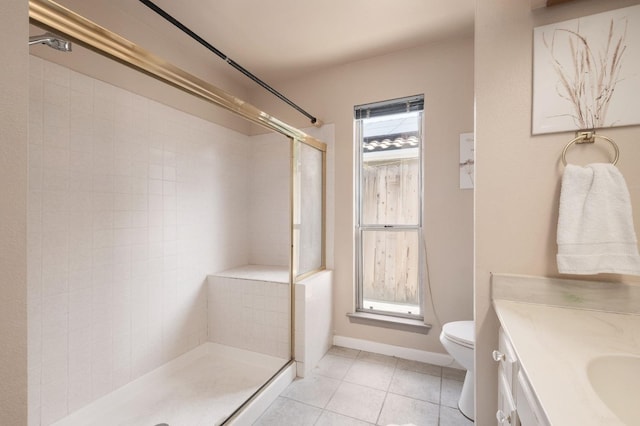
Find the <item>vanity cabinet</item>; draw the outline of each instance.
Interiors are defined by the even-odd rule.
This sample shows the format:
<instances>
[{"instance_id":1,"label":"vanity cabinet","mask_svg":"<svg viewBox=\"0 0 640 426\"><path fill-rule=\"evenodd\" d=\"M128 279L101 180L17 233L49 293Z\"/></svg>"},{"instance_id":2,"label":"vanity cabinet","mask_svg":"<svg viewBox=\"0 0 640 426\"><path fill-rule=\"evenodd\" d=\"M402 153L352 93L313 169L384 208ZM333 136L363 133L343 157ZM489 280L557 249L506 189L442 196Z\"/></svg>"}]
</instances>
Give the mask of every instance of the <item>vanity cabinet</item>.
<instances>
[{"instance_id":1,"label":"vanity cabinet","mask_svg":"<svg viewBox=\"0 0 640 426\"><path fill-rule=\"evenodd\" d=\"M521 368L515 352L511 343L501 327L499 333L499 348L493 351L493 359L499 363L498 374L498 409L496 413L497 426L550 426L545 416L524 372Z\"/></svg>"},{"instance_id":2,"label":"vanity cabinet","mask_svg":"<svg viewBox=\"0 0 640 426\"><path fill-rule=\"evenodd\" d=\"M507 381L504 375L499 374L498 381L498 409L496 413L497 424L503 426L507 425L512 426L521 425L518 421L516 409L511 389L510 390L511 385Z\"/></svg>"}]
</instances>

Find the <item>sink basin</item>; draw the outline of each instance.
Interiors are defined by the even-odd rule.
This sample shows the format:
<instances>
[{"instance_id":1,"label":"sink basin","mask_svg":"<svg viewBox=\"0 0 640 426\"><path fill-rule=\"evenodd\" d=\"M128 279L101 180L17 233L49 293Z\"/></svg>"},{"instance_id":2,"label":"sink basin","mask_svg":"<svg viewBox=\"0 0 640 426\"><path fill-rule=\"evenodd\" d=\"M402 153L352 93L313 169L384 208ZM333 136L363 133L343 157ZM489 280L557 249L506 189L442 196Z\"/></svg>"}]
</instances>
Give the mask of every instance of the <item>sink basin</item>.
<instances>
[{"instance_id":1,"label":"sink basin","mask_svg":"<svg viewBox=\"0 0 640 426\"><path fill-rule=\"evenodd\" d=\"M640 417L640 406L639 402L640 388L640 356L626 355L608 355L597 357L590 361L587 367L587 373L591 385L599 397L616 416L624 423L630 425L637 424Z\"/></svg>"}]
</instances>

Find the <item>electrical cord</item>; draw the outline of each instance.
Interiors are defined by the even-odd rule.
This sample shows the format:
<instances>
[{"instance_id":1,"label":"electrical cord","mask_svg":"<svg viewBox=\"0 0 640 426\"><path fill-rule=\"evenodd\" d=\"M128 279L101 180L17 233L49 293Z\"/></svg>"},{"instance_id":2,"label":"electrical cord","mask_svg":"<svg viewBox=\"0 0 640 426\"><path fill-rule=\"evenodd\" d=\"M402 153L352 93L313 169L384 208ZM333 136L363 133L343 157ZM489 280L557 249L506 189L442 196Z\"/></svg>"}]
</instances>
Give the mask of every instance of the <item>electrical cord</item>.
<instances>
[{"instance_id":1,"label":"electrical cord","mask_svg":"<svg viewBox=\"0 0 640 426\"><path fill-rule=\"evenodd\" d=\"M437 321L437 325L442 326L443 324L438 316L434 301L432 289L431 285L430 270L428 260L428 253L427 249L426 240L422 231L420 240L422 244L422 248L424 252L424 261L426 280L427 284L426 286L428 294L428 298L431 306L434 317Z\"/></svg>"}]
</instances>

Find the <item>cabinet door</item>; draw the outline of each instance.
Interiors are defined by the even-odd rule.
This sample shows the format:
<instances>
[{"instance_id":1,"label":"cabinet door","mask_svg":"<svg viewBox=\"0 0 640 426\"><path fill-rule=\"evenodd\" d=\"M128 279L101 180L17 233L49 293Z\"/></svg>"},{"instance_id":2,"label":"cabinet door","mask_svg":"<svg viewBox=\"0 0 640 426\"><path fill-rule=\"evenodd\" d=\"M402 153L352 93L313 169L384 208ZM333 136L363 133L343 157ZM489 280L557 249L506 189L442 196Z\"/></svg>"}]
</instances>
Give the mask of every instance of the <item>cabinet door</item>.
<instances>
[{"instance_id":1,"label":"cabinet door","mask_svg":"<svg viewBox=\"0 0 640 426\"><path fill-rule=\"evenodd\" d=\"M516 391L515 395L517 406L518 415L521 422L522 426L546 426L549 424L528 382L522 371L519 371L517 375Z\"/></svg>"},{"instance_id":2,"label":"cabinet door","mask_svg":"<svg viewBox=\"0 0 640 426\"><path fill-rule=\"evenodd\" d=\"M499 345L497 353L494 352L494 359L499 362L499 371L505 375L513 396L515 392L515 387L514 378L517 373L517 369L518 367L515 352L510 342L502 328L499 328Z\"/></svg>"},{"instance_id":3,"label":"cabinet door","mask_svg":"<svg viewBox=\"0 0 640 426\"><path fill-rule=\"evenodd\" d=\"M518 416L516 412L515 406L511 391L511 386L504 374L499 374L498 379L498 409L496 413L497 426L519 426Z\"/></svg>"}]
</instances>

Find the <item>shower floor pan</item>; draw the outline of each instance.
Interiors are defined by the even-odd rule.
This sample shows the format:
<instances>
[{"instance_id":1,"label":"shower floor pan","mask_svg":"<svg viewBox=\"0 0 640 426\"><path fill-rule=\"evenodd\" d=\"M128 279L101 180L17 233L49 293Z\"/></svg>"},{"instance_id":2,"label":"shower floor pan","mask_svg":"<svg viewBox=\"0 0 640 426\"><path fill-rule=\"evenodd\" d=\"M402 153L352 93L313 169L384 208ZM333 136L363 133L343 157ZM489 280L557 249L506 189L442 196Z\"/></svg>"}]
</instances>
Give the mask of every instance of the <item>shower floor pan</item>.
<instances>
[{"instance_id":1,"label":"shower floor pan","mask_svg":"<svg viewBox=\"0 0 640 426\"><path fill-rule=\"evenodd\" d=\"M152 426L163 423L170 426L187 425L219 425L278 371L288 360L212 343L206 343L86 406L55 423L54 426L111 426L115 425L140 426ZM227 424L251 424L295 377L295 366L291 365L279 374L277 378L238 415L236 420Z\"/></svg>"}]
</instances>

